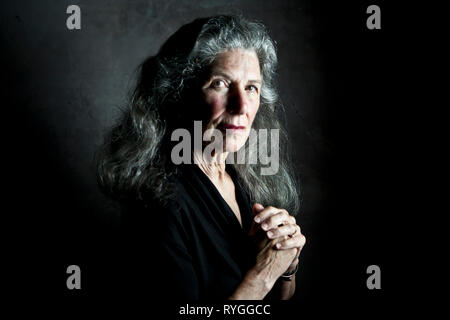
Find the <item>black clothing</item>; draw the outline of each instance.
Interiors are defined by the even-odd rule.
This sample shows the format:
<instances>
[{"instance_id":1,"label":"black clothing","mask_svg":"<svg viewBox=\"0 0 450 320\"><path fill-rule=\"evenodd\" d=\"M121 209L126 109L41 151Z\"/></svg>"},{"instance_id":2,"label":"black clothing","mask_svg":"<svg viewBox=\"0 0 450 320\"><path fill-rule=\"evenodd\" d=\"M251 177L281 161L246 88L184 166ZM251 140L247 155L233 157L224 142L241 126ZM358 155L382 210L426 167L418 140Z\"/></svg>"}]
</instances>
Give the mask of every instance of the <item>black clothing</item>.
<instances>
[{"instance_id":1,"label":"black clothing","mask_svg":"<svg viewBox=\"0 0 450 320\"><path fill-rule=\"evenodd\" d=\"M257 249L248 236L253 217L252 208L249 198L239 184L234 171L229 165L226 169L234 181L236 198L239 206L243 225L242 228L232 210L209 179L196 164L180 166L176 181L176 198L164 207L155 204L148 208L133 209L129 212L126 235L134 240L129 247L129 262L137 265L129 265L128 272L130 276L128 285L136 286L151 286L152 292L157 285L160 293L173 299L184 300L224 300L232 294L248 270L254 265ZM149 279L143 279L139 272Z\"/></svg>"}]
</instances>

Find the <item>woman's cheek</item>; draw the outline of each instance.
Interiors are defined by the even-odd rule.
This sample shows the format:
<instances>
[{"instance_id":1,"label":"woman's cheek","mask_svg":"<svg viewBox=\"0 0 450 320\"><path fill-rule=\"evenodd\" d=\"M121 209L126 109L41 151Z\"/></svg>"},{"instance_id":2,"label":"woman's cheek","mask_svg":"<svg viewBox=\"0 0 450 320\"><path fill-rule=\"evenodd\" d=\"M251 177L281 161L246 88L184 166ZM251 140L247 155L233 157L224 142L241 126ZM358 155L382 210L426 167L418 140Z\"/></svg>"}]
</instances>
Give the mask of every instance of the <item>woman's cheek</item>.
<instances>
[{"instance_id":1,"label":"woman's cheek","mask_svg":"<svg viewBox=\"0 0 450 320\"><path fill-rule=\"evenodd\" d=\"M220 114L220 104L219 106L220 101L218 97L211 95L205 97L205 102L206 108L205 117L203 118L204 122L203 124L205 127L203 128L212 128L215 126L215 122L217 122L217 118Z\"/></svg>"},{"instance_id":2,"label":"woman's cheek","mask_svg":"<svg viewBox=\"0 0 450 320\"><path fill-rule=\"evenodd\" d=\"M250 115L251 119L250 119L253 124L253 121L256 115L259 108L259 104L251 110L251 114Z\"/></svg>"},{"instance_id":3,"label":"woman's cheek","mask_svg":"<svg viewBox=\"0 0 450 320\"><path fill-rule=\"evenodd\" d=\"M223 98L217 96L213 96L212 98L211 96L208 104L210 108L211 120L215 118L215 116L216 116L222 113L224 103Z\"/></svg>"}]
</instances>

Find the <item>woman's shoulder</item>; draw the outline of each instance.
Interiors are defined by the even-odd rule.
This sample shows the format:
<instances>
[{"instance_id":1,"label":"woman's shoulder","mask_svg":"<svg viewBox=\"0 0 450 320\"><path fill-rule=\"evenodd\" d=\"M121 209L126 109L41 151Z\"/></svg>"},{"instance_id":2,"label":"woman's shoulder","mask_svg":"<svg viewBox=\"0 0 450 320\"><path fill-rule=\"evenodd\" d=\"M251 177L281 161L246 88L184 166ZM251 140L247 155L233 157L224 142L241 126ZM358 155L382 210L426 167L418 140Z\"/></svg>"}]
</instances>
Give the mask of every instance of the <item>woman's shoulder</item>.
<instances>
[{"instance_id":1,"label":"woman's shoulder","mask_svg":"<svg viewBox=\"0 0 450 320\"><path fill-rule=\"evenodd\" d=\"M157 198L152 194L144 194L138 199L129 200L121 203L123 220L131 221L139 223L144 223L149 220L153 220L157 219L160 224L164 220L180 220L190 213L192 211L190 207L191 201L185 185L179 175L171 177L171 191L165 198Z\"/></svg>"}]
</instances>

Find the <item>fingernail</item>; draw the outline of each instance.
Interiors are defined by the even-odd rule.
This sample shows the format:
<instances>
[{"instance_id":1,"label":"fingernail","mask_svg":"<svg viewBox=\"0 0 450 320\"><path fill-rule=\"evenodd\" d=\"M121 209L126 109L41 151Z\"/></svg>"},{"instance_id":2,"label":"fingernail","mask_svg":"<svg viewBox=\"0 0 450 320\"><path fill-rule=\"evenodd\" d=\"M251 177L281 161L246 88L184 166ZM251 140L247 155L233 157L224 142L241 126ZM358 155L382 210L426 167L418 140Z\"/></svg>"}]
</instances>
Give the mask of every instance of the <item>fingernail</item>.
<instances>
[{"instance_id":1,"label":"fingernail","mask_svg":"<svg viewBox=\"0 0 450 320\"><path fill-rule=\"evenodd\" d=\"M270 239L273 235L273 232L269 231L267 234Z\"/></svg>"},{"instance_id":2,"label":"fingernail","mask_svg":"<svg viewBox=\"0 0 450 320\"><path fill-rule=\"evenodd\" d=\"M279 244L278 242L276 245L276 249L277 247L279 249L281 246L280 242Z\"/></svg>"},{"instance_id":3,"label":"fingernail","mask_svg":"<svg viewBox=\"0 0 450 320\"><path fill-rule=\"evenodd\" d=\"M257 224L258 223L260 222L260 217L255 217L254 220Z\"/></svg>"},{"instance_id":4,"label":"fingernail","mask_svg":"<svg viewBox=\"0 0 450 320\"><path fill-rule=\"evenodd\" d=\"M262 224L262 226L261 226L263 230L265 230L269 227L268 226L267 224Z\"/></svg>"}]
</instances>

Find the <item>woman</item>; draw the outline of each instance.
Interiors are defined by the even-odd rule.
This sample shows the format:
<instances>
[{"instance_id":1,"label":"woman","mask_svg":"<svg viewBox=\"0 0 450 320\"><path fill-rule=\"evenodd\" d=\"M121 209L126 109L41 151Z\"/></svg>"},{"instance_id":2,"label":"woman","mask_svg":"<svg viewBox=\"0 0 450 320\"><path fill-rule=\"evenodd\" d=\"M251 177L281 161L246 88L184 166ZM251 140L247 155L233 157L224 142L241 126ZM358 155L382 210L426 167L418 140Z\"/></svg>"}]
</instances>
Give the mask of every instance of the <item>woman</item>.
<instances>
[{"instance_id":1,"label":"woman","mask_svg":"<svg viewBox=\"0 0 450 320\"><path fill-rule=\"evenodd\" d=\"M278 129L283 133L277 114L282 111L273 82L273 78L277 59L274 46L263 25L233 16L218 16L197 20L180 28L163 46L156 56L148 58L141 67L140 77L128 108L119 123L107 138L99 164L99 184L105 192L122 203L126 209L124 220L127 256L124 261L128 274L126 285L134 289L156 288L161 296L187 300L210 299L264 299L270 292L270 298L289 299L295 291L295 276L298 266L300 252L306 241L292 214L299 210L298 192L285 150L287 143L285 134L281 134L279 143L271 144L272 148L280 146L279 167L275 174L261 175L261 162L230 164L226 158L240 150L245 150L248 156L258 152L261 142L256 146L248 141L251 130ZM202 144L189 143L192 163L174 161L174 148L180 141L174 138L175 129L195 134L197 121L201 121ZM219 147L205 153L209 140L219 143Z\"/></svg>"}]
</instances>

